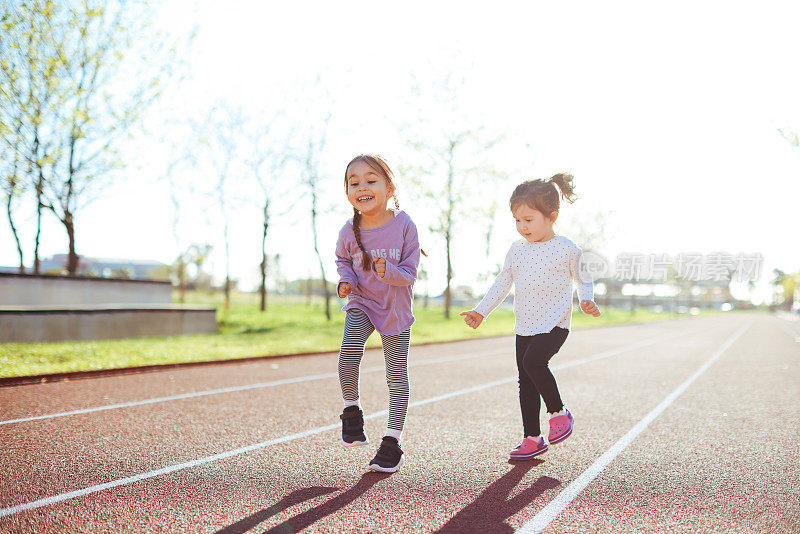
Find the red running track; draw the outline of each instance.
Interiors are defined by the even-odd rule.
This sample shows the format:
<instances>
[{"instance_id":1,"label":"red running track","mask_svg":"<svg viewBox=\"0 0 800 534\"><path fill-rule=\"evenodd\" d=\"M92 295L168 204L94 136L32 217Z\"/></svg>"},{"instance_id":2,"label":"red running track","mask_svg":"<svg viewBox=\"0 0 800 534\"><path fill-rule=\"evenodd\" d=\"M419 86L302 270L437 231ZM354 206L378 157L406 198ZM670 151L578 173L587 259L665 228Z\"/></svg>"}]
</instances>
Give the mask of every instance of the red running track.
<instances>
[{"instance_id":1,"label":"red running track","mask_svg":"<svg viewBox=\"0 0 800 534\"><path fill-rule=\"evenodd\" d=\"M800 425L800 323L758 314L735 313L690 319L574 331L552 362L564 399L577 418L574 435L533 461L508 463L507 452L520 440L521 426L514 374L513 336L411 348L412 402L402 443L407 456L403 468L392 476L365 470L385 426L387 395L380 351L368 351L363 366L361 391L371 445L353 450L339 446L338 417L341 408L335 353L63 382L0 388L0 433L5 450L0 463L0 532L532 532L800 532Z\"/></svg>"}]
</instances>

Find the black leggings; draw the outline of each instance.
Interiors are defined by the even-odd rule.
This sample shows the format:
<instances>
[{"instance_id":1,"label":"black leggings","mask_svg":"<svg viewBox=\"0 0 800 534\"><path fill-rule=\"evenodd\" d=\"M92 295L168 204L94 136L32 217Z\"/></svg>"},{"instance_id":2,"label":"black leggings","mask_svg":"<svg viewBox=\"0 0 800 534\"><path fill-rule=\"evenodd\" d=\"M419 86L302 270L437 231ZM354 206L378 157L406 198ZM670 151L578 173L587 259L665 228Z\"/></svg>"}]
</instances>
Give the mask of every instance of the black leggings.
<instances>
[{"instance_id":1,"label":"black leggings","mask_svg":"<svg viewBox=\"0 0 800 534\"><path fill-rule=\"evenodd\" d=\"M549 333L544 333L531 336L516 336L516 347L517 363L519 374L519 395L525 436L537 436L541 433L539 420L541 405L540 396L544 399L547 411L551 413L563 410L563 405L554 376L548 366L548 362L559 350L569 334L569 330L555 326Z\"/></svg>"}]
</instances>

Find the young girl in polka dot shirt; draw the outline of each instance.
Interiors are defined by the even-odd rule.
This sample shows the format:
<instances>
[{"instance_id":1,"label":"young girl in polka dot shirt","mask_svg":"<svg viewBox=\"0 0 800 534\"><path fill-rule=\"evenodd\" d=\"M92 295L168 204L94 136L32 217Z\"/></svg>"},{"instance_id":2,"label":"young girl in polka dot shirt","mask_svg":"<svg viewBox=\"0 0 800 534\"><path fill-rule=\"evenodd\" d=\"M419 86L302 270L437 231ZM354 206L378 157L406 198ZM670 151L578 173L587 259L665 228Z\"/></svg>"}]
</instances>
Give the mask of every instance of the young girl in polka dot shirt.
<instances>
[{"instance_id":1,"label":"young girl in polka dot shirt","mask_svg":"<svg viewBox=\"0 0 800 534\"><path fill-rule=\"evenodd\" d=\"M526 181L516 187L509 201L518 232L525 238L511 244L502 270L482 301L472 310L461 313L469 327L476 328L509 294L512 284L516 286L514 303L517 363L519 374L519 392L524 431L523 442L510 453L511 459L529 459L545 452L550 444L560 443L572 434L573 416L564 406L554 377L548 366L549 361L559 350L567 338L571 323L573 283L577 285L581 311L597 318L601 313L593 300L592 280L581 274L582 250L568 238L555 234L553 227L559 213L559 195L572 204L575 198L572 175L559 173L549 179ZM539 417L542 397L549 414L549 433L547 443L541 435Z\"/></svg>"}]
</instances>

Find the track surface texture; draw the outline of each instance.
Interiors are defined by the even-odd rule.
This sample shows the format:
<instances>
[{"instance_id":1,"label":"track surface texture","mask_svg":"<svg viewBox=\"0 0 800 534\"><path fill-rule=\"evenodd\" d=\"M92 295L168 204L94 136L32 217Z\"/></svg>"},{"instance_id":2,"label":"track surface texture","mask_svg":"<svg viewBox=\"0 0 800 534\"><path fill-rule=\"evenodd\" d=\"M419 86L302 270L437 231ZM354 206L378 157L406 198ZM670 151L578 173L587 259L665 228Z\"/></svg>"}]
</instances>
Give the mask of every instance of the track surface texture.
<instances>
[{"instance_id":1,"label":"track surface texture","mask_svg":"<svg viewBox=\"0 0 800 534\"><path fill-rule=\"evenodd\" d=\"M406 461L396 474L377 474L366 469L385 429L388 396L381 350L368 350L362 363L361 393L370 445L341 448L338 416L342 408L335 353L117 376L0 388L0 532L223 532L576 532L800 532L800 322L759 314L734 313L678 320L574 331L551 363L563 397L576 420L573 436L531 461L509 462L507 454L522 439L512 336L411 348L411 404L402 441Z\"/></svg>"}]
</instances>

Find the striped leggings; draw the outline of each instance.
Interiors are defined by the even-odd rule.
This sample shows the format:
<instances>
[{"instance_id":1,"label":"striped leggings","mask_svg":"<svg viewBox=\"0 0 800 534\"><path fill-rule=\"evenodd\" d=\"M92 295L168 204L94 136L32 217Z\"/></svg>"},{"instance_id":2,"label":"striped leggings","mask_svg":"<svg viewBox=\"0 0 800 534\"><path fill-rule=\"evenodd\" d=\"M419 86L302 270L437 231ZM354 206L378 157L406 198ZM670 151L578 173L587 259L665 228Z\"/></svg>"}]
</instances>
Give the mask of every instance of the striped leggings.
<instances>
[{"instance_id":1,"label":"striped leggings","mask_svg":"<svg viewBox=\"0 0 800 534\"><path fill-rule=\"evenodd\" d=\"M397 434L398 439L403 428L409 400L409 383L407 365L410 340L410 329L396 335L381 335L386 367L386 377L389 390L389 414L387 426L387 435ZM351 309L346 312L343 340L340 352L338 369L343 398L346 405L357 405L359 398L359 376L360 364L368 337L374 332L374 327L365 313L358 309Z\"/></svg>"}]
</instances>

